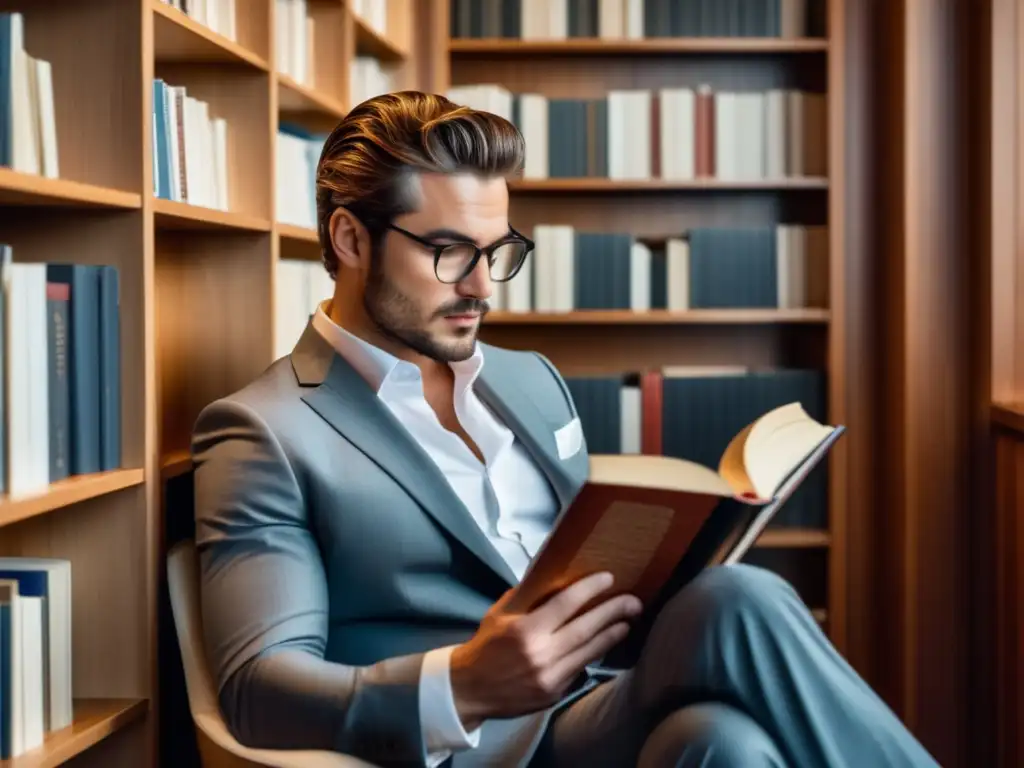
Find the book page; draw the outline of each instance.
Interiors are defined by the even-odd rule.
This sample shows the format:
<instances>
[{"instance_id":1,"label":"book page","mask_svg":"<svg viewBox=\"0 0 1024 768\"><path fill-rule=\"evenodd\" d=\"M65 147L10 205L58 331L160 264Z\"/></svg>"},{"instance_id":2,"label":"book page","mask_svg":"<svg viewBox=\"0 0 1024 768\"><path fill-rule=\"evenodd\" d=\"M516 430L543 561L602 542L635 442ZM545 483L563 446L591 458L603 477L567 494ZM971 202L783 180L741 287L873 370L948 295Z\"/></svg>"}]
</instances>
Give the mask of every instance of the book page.
<instances>
[{"instance_id":1,"label":"book page","mask_svg":"<svg viewBox=\"0 0 1024 768\"><path fill-rule=\"evenodd\" d=\"M799 403L792 403L769 412L754 424L747 438L744 450L744 462L748 476L759 497L765 499L774 498L782 483L804 459L833 432L833 428L819 423L810 417Z\"/></svg>"},{"instance_id":2,"label":"book page","mask_svg":"<svg viewBox=\"0 0 1024 768\"><path fill-rule=\"evenodd\" d=\"M663 456L643 454L595 454L590 456L590 483L701 493L716 496L731 496L733 492L727 481L714 470L691 461Z\"/></svg>"}]
</instances>

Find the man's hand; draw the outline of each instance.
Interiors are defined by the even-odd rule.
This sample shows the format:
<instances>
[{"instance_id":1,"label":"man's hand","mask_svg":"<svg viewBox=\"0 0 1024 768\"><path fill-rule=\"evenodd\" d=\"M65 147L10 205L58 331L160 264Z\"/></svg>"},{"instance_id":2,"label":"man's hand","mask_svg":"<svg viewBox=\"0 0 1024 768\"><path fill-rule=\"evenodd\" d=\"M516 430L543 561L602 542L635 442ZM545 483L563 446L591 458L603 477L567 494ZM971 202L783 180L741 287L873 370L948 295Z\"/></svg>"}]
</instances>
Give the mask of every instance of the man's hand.
<instances>
[{"instance_id":1,"label":"man's hand","mask_svg":"<svg viewBox=\"0 0 1024 768\"><path fill-rule=\"evenodd\" d=\"M580 671L589 663L605 654L626 636L629 627L628 620L641 612L640 600L630 595L621 595L602 602L576 617L578 611L611 586L613 578L605 572L584 578L566 588L529 613L514 613L505 607L516 590L509 590L487 612L476 634L468 641L452 650L450 674L455 704L465 728L472 731L486 719L513 717L543 709L557 702Z\"/></svg>"}]
</instances>

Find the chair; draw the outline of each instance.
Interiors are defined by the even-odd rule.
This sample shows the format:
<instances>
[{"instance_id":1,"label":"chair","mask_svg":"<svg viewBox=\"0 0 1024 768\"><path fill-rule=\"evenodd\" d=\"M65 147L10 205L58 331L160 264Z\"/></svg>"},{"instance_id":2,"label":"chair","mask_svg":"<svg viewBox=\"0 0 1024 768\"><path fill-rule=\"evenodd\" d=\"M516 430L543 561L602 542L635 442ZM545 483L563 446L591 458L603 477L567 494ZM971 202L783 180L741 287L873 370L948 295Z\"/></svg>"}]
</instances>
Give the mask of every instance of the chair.
<instances>
[{"instance_id":1,"label":"chair","mask_svg":"<svg viewBox=\"0 0 1024 768\"><path fill-rule=\"evenodd\" d=\"M239 768L257 766L280 768L375 768L372 765L356 758L329 751L252 749L238 743L227 728L220 711L214 684L204 653L199 595L197 554L193 541L187 540L174 545L168 555L168 582L171 604L184 670L187 695L204 768Z\"/></svg>"}]
</instances>

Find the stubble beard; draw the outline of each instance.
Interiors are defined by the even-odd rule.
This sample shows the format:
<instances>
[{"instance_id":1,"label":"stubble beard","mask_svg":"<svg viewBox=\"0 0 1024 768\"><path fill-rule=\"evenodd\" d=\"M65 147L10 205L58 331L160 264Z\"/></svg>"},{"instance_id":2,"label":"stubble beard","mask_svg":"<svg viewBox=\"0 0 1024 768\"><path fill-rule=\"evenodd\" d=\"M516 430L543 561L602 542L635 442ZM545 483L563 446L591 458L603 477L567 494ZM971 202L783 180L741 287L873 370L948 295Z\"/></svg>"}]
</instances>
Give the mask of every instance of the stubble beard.
<instances>
[{"instance_id":1,"label":"stubble beard","mask_svg":"<svg viewBox=\"0 0 1024 768\"><path fill-rule=\"evenodd\" d=\"M383 335L433 360L448 363L466 360L474 354L479 325L458 330L459 337L453 341L439 340L420 326L421 318L420 308L413 299L399 290L384 276L380 258L375 258L371 266L363 300L365 310L369 318ZM471 311L487 312L482 302L467 300L463 305L473 305ZM459 311L447 306L434 315L441 316Z\"/></svg>"}]
</instances>

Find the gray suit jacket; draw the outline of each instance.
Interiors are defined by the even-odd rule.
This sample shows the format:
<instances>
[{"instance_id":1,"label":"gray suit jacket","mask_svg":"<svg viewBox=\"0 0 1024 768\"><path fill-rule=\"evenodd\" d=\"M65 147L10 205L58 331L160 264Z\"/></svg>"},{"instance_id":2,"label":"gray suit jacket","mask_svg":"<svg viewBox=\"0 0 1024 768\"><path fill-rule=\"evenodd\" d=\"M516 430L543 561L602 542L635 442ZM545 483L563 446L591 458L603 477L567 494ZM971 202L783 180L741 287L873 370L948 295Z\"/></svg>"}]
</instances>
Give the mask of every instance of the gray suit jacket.
<instances>
[{"instance_id":1,"label":"gray suit jacket","mask_svg":"<svg viewBox=\"0 0 1024 768\"><path fill-rule=\"evenodd\" d=\"M446 480L360 375L309 325L291 355L276 362L251 385L206 407L194 430L196 544L200 555L202 607L207 651L228 725L241 742L255 747L335 749L381 766L422 765L425 754L418 705L418 682L424 652L468 639L493 601L516 582L513 574L484 536ZM485 363L475 389L536 459L564 508L583 484L589 465L585 444L573 457L559 459L554 432L578 416L564 381L543 356L484 345ZM455 765L521 765L531 756L550 711L518 719L487 722L479 749L456 756Z\"/></svg>"}]
</instances>

